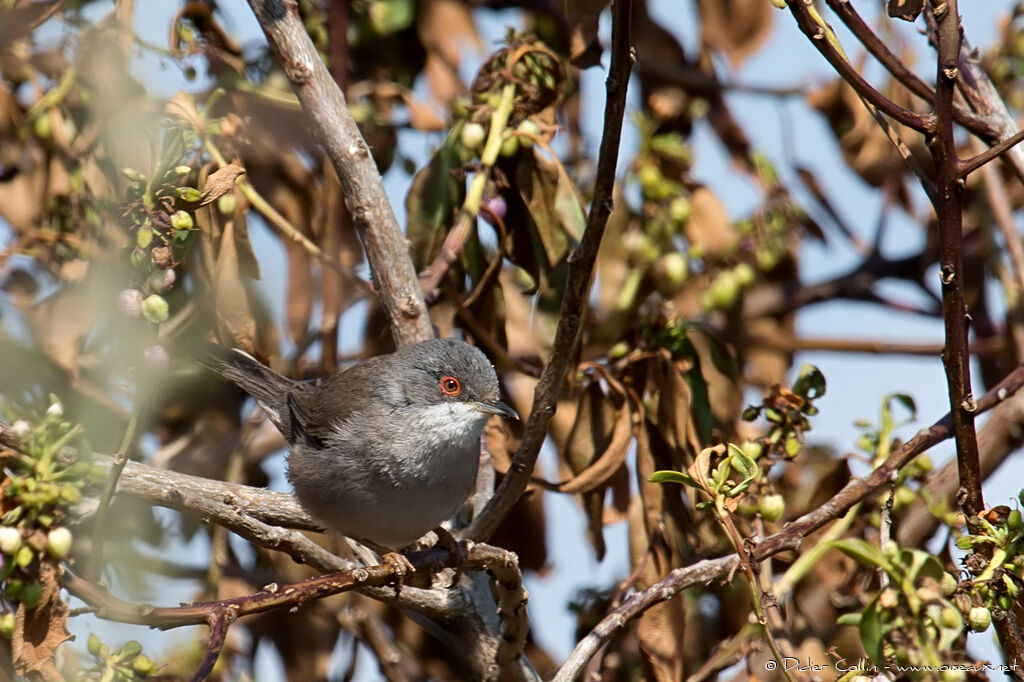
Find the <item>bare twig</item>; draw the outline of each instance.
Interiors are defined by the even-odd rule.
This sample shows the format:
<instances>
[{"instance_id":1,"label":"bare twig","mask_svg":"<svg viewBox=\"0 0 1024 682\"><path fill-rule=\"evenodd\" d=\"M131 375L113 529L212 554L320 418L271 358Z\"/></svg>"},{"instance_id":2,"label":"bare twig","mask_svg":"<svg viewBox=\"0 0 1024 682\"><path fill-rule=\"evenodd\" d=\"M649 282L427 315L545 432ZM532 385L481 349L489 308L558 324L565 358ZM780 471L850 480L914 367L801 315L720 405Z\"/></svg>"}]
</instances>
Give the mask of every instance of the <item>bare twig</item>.
<instances>
[{"instance_id":1,"label":"bare twig","mask_svg":"<svg viewBox=\"0 0 1024 682\"><path fill-rule=\"evenodd\" d=\"M956 0L947 0L935 8L937 60L936 95L934 107L937 120L936 138L931 149L936 168L935 179L937 191L934 207L938 224L940 251L940 269L946 342L943 356L956 441L961 486L966 490L964 509L968 516L976 515L984 507L974 415L976 407L971 391L966 303L964 298L963 241L963 188L960 171L961 165L957 152L952 110L959 70L961 30Z\"/></svg>"},{"instance_id":2,"label":"bare twig","mask_svg":"<svg viewBox=\"0 0 1024 682\"><path fill-rule=\"evenodd\" d=\"M272 48L277 55L310 121L313 136L322 145L336 170L344 192L345 201L362 241L381 302L390 320L392 332L398 345L407 345L433 337L433 331L405 239L385 193L381 179L368 148L347 108L343 95L326 68L305 30L295 3L278 0L250 0L250 4Z\"/></svg>"},{"instance_id":3,"label":"bare twig","mask_svg":"<svg viewBox=\"0 0 1024 682\"><path fill-rule=\"evenodd\" d=\"M929 134L934 132L936 124L934 116L917 114L893 102L876 89L861 76L838 47L829 38L829 31L814 6L805 0L785 0L800 29L810 40L812 44L825 58L845 81L865 100L896 121L919 132Z\"/></svg>"},{"instance_id":4,"label":"bare twig","mask_svg":"<svg viewBox=\"0 0 1024 682\"><path fill-rule=\"evenodd\" d=\"M888 47L866 23L849 0L827 0L829 6L859 41L885 68L888 72L914 94L929 103L934 102L935 93L933 87L918 76L896 55ZM979 135L988 136L993 134L993 127L983 118L958 105L954 105L953 113L956 121Z\"/></svg>"},{"instance_id":5,"label":"bare twig","mask_svg":"<svg viewBox=\"0 0 1024 682\"><path fill-rule=\"evenodd\" d=\"M634 59L630 41L630 0L615 0L613 6L611 60L606 86L606 107L593 198L584 234L576 251L570 256L568 277L551 356L541 375L535 390L533 404L520 446L514 456L509 470L491 501L465 532L465 537L477 540L488 538L521 495L528 484L572 359L576 352L596 257L613 204L612 198L628 81Z\"/></svg>"},{"instance_id":6,"label":"bare twig","mask_svg":"<svg viewBox=\"0 0 1024 682\"><path fill-rule=\"evenodd\" d=\"M971 158L961 161L959 169L961 177L965 177L985 164L1009 151L1012 148L1024 141L1024 130L1020 130L1008 138Z\"/></svg>"},{"instance_id":7,"label":"bare twig","mask_svg":"<svg viewBox=\"0 0 1024 682\"><path fill-rule=\"evenodd\" d=\"M922 343L830 338L817 337L793 336L782 334L767 335L753 335L745 337L745 342L754 346L787 352L810 351L875 354L887 355L896 354L936 357L940 356L944 346L939 343ZM998 337L976 339L970 346L970 354L988 356L997 355L1004 350L1005 345L1002 339Z\"/></svg>"},{"instance_id":8,"label":"bare twig","mask_svg":"<svg viewBox=\"0 0 1024 682\"><path fill-rule=\"evenodd\" d=\"M95 514L95 518L92 550L84 570L85 575L90 579L94 580L98 579L102 568L103 558L103 538L106 531L105 524L106 514L118 484L119 478L128 460L128 451L134 441L139 419L142 402L141 389L135 400L132 412L121 441L118 451L114 456L112 464L107 474L100 500Z\"/></svg>"},{"instance_id":9,"label":"bare twig","mask_svg":"<svg viewBox=\"0 0 1024 682\"><path fill-rule=\"evenodd\" d=\"M784 529L751 548L753 561L761 561L782 551L798 549L809 535L826 524L845 515L852 507L891 483L900 469L918 455L953 435L953 417L948 413L928 429L923 429L896 450L866 478L852 480L826 503L789 524ZM592 631L581 640L554 677L552 682L569 682L576 679L592 656L619 631L652 606L672 598L687 587L702 584L731 575L739 567L740 559L736 553L727 556L699 562L688 567L675 569L653 585L634 594L605 616ZM987 411L1008 398L1024 386L1024 364L1010 374L978 401L978 413Z\"/></svg>"}]
</instances>

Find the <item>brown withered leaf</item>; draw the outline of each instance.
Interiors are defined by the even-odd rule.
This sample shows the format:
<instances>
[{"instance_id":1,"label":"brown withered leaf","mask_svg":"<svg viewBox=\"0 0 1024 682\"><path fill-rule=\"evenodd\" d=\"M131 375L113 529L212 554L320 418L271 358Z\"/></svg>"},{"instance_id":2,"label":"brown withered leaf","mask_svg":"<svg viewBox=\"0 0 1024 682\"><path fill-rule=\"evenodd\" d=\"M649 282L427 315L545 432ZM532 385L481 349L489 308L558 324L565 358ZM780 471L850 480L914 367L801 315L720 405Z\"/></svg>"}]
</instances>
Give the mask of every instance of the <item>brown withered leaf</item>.
<instances>
[{"instance_id":1,"label":"brown withered leaf","mask_svg":"<svg viewBox=\"0 0 1024 682\"><path fill-rule=\"evenodd\" d=\"M570 467L576 474L573 478L553 486L556 491L564 493L584 493L594 490L608 481L625 460L632 438L633 424L628 404L625 400L617 410L604 395L598 384L592 382L581 396L576 421L570 433L565 455Z\"/></svg>"},{"instance_id":2,"label":"brown withered leaf","mask_svg":"<svg viewBox=\"0 0 1024 682\"><path fill-rule=\"evenodd\" d=\"M639 620L638 631L641 651L644 657L645 679L661 682L672 682L683 679L683 662L685 623L685 601L678 597L661 603L647 610Z\"/></svg>"},{"instance_id":3,"label":"brown withered leaf","mask_svg":"<svg viewBox=\"0 0 1024 682\"><path fill-rule=\"evenodd\" d=\"M702 38L704 42L725 55L729 60L733 68L739 67L743 60L762 46L770 34L775 11L770 3L759 0L699 0L698 5L701 18Z\"/></svg>"},{"instance_id":4,"label":"brown withered leaf","mask_svg":"<svg viewBox=\"0 0 1024 682\"><path fill-rule=\"evenodd\" d=\"M684 228L686 236L690 243L700 247L709 255L717 255L732 248L735 243L737 236L730 223L728 214L718 197L707 187L699 186L692 190L690 198L691 216Z\"/></svg>"},{"instance_id":5,"label":"brown withered leaf","mask_svg":"<svg viewBox=\"0 0 1024 682\"><path fill-rule=\"evenodd\" d=\"M34 609L28 610L20 604L15 616L15 629L11 643L12 647L14 668L18 675L46 682L62 682L63 677L57 668L54 660L57 647L71 637L67 625L69 610L67 604L61 599L58 568L48 560L40 564L40 582L43 588L40 602Z\"/></svg>"},{"instance_id":6,"label":"brown withered leaf","mask_svg":"<svg viewBox=\"0 0 1024 682\"><path fill-rule=\"evenodd\" d=\"M240 272L239 253L235 240L235 220L229 220L224 223L214 272L215 306L218 326L223 341L235 347L252 352L257 347L256 325L247 288Z\"/></svg>"},{"instance_id":7,"label":"brown withered leaf","mask_svg":"<svg viewBox=\"0 0 1024 682\"><path fill-rule=\"evenodd\" d=\"M598 39L598 30L599 18L604 9L609 5L609 0L575 0L565 5L570 34L570 61L575 67L583 69L599 65L602 49Z\"/></svg>"},{"instance_id":8,"label":"brown withered leaf","mask_svg":"<svg viewBox=\"0 0 1024 682\"><path fill-rule=\"evenodd\" d=\"M85 282L63 287L37 305L28 309L26 315L38 345L49 358L74 381L79 377L79 358L84 340L96 321L95 297L90 296Z\"/></svg>"},{"instance_id":9,"label":"brown withered leaf","mask_svg":"<svg viewBox=\"0 0 1024 682\"><path fill-rule=\"evenodd\" d=\"M867 182L877 188L885 183L908 172L907 164L887 136L850 86L840 79L808 94L808 103L825 117L833 133L838 140L848 165ZM907 144L916 160L927 171L933 167L930 153L918 140L919 136L896 123L892 123L893 128ZM893 85L882 90L896 103L911 108L912 99L902 86Z\"/></svg>"},{"instance_id":10,"label":"brown withered leaf","mask_svg":"<svg viewBox=\"0 0 1024 682\"><path fill-rule=\"evenodd\" d=\"M581 196L565 171L556 167L556 163L542 157L536 152L524 156L516 168L516 182L523 200L536 226L537 234L543 246L549 265L553 266L564 258L571 245L576 243L582 235L586 221Z\"/></svg>"},{"instance_id":11,"label":"brown withered leaf","mask_svg":"<svg viewBox=\"0 0 1024 682\"><path fill-rule=\"evenodd\" d=\"M924 9L924 0L888 0L887 5L887 13L889 17L901 19L913 23Z\"/></svg>"},{"instance_id":12,"label":"brown withered leaf","mask_svg":"<svg viewBox=\"0 0 1024 682\"><path fill-rule=\"evenodd\" d=\"M451 103L455 97L466 89L459 75L458 68L467 43L479 53L483 48L469 5L455 0L428 0L418 11L417 31L422 43L426 48L427 54L423 69L430 91L435 99L445 104Z\"/></svg>"},{"instance_id":13,"label":"brown withered leaf","mask_svg":"<svg viewBox=\"0 0 1024 682\"><path fill-rule=\"evenodd\" d=\"M203 120L196 107L194 102L190 96L179 90L167 103L165 107L165 114L171 117L175 117L180 118L187 122L194 130L203 130Z\"/></svg>"},{"instance_id":14,"label":"brown withered leaf","mask_svg":"<svg viewBox=\"0 0 1024 682\"><path fill-rule=\"evenodd\" d=\"M215 201L224 195L234 190L236 179L245 173L245 169L237 164L229 163L208 176L202 190L198 206L203 206Z\"/></svg>"},{"instance_id":15,"label":"brown withered leaf","mask_svg":"<svg viewBox=\"0 0 1024 682\"><path fill-rule=\"evenodd\" d=\"M402 97L404 103L409 117L409 124L414 130L433 132L446 130L447 127L442 117L429 104L418 101L411 93L405 92Z\"/></svg>"},{"instance_id":16,"label":"brown withered leaf","mask_svg":"<svg viewBox=\"0 0 1024 682\"><path fill-rule=\"evenodd\" d=\"M657 415L659 428L662 434L673 449L672 467L681 468L689 464L690 457L701 450L701 445L692 413L692 391L679 369L671 360L664 357L661 361L661 369L658 373L659 393Z\"/></svg>"}]
</instances>

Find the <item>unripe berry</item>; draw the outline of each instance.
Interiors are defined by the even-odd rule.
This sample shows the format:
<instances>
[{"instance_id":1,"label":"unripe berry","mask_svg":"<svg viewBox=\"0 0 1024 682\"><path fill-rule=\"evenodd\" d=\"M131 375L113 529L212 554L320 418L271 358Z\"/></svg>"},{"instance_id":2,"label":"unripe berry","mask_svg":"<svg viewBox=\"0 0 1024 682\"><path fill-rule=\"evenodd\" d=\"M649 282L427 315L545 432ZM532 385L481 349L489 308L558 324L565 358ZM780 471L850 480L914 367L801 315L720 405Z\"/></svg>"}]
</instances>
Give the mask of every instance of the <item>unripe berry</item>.
<instances>
[{"instance_id":1,"label":"unripe berry","mask_svg":"<svg viewBox=\"0 0 1024 682\"><path fill-rule=\"evenodd\" d=\"M481 148L486 136L486 131L481 124L473 122L467 122L462 127L460 134L460 142L466 148L475 150Z\"/></svg>"},{"instance_id":2,"label":"unripe berry","mask_svg":"<svg viewBox=\"0 0 1024 682\"><path fill-rule=\"evenodd\" d=\"M968 619L971 629L977 632L982 632L988 629L991 623L992 617L989 609L982 606L975 606L970 609Z\"/></svg>"},{"instance_id":3,"label":"unripe berry","mask_svg":"<svg viewBox=\"0 0 1024 682\"><path fill-rule=\"evenodd\" d=\"M21 533L17 528L4 526L0 528L0 551L7 555L13 555L22 547L22 540Z\"/></svg>"},{"instance_id":4,"label":"unripe berry","mask_svg":"<svg viewBox=\"0 0 1024 682\"><path fill-rule=\"evenodd\" d=\"M781 495L776 494L762 496L759 505L759 511L761 515L766 521L773 522L778 521L785 514L785 500Z\"/></svg>"},{"instance_id":5,"label":"unripe berry","mask_svg":"<svg viewBox=\"0 0 1024 682\"><path fill-rule=\"evenodd\" d=\"M170 223L173 228L177 230L189 230L194 226L194 222L190 214L183 210L179 210L170 216Z\"/></svg>"},{"instance_id":6,"label":"unripe berry","mask_svg":"<svg viewBox=\"0 0 1024 682\"><path fill-rule=\"evenodd\" d=\"M169 313L169 306L166 300L158 294L152 294L142 302L141 309L143 316L152 323L157 324L164 322L168 319Z\"/></svg>"},{"instance_id":7,"label":"unripe berry","mask_svg":"<svg viewBox=\"0 0 1024 682\"><path fill-rule=\"evenodd\" d=\"M64 559L69 553L71 548L73 537L71 531L64 527L58 527L49 531L47 535L47 551L51 557L58 559Z\"/></svg>"}]
</instances>

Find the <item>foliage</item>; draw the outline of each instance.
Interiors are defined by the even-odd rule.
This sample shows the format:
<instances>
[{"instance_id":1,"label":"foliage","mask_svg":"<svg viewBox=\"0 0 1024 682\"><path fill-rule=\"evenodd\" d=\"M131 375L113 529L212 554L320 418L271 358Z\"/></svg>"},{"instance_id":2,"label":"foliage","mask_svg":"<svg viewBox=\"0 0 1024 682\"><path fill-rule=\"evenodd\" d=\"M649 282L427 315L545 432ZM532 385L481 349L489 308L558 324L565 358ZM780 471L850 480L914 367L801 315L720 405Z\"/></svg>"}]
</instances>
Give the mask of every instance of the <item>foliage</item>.
<instances>
[{"instance_id":1,"label":"foliage","mask_svg":"<svg viewBox=\"0 0 1024 682\"><path fill-rule=\"evenodd\" d=\"M419 281L399 282L400 319L422 295L437 333L470 339L493 359L509 401L529 422L489 426L482 483L529 477L529 489L487 541L518 556L456 551L466 566L441 574L440 548L417 554L410 589L381 588L387 575L340 572L356 588L339 595L304 579L346 561L296 531L313 529L300 510L261 488L281 473L271 457L283 444L237 390L200 372L192 349L210 340L240 348L296 377L325 376L349 360L391 350L385 297L396 263L382 256L361 197L345 195L351 169L331 164L309 106L315 64L278 60L279 45L237 27L244 3L181 3L170 17L142 3L0 3L0 447L1 634L15 673L41 679L242 678L263 643L279 654L290 679L326 679L331 656L352 675L360 643L390 679L458 679L488 651L485 670L568 680L583 673L610 680L712 678L740 662L753 680L795 676L766 666L795 656L831 670L860 657L913 679L958 679L975 662L972 632L995 630L1006 663L1023 656L1020 591L1024 580L1023 500L986 504L969 468L991 473L1019 445L1024 259L1014 221L1023 206L1024 153L1003 149L1004 164L971 165L1015 132L1022 102L1019 6L978 57L963 46L959 94L934 65L951 48L948 2L902 10L913 26L880 15L863 22L850 2L789 2L696 0L700 45L687 45L651 0L611 8L614 28L630 18L630 51L602 45L603 0L557 3L384 0L301 2L296 11L321 63L327 64L387 186L404 182L404 241ZM920 392L905 386L881 398L877 424L860 418L855 444L819 425L828 410L871 414L874 401L817 368L821 352L930 355L944 360L952 415L906 440L906 427L919 422ZM535 580L552 569L581 576L582 591L569 605L582 653L557 662L531 632L518 570ZM796 322L813 305L851 314L850 300L897 318L944 319L942 344L893 342L886 328L849 340ZM602 123L589 77L605 68L612 96L629 86L633 143L624 146L614 191L605 197L597 177L612 168L590 133ZM839 73L813 86L737 69L779 39ZM744 98L783 102L823 121L826 138L785 121L784 153L758 149L766 133L739 113ZM548 543L550 494L577 501L592 554L572 556ZM868 192L880 198L875 236L862 223L876 221L835 198ZM630 569L609 585L586 573L586 565L627 559ZM450 637L444 648L400 616L424 597L418 617ZM991 389L986 406L1001 402L976 438L974 385ZM885 235L895 229L913 233L916 252L891 257ZM925 450L954 435L959 459L939 467ZM730 179L710 176L704 135L730 164ZM581 253L597 229L604 229L594 273L580 268ZM532 438L544 410L530 409L546 396L558 401L552 421ZM185 640L137 631L205 624ZM545 437L557 455L557 471L533 465ZM836 260L823 281L808 281L808 259ZM97 618L134 624L109 637L91 632ZM519 24L495 47L485 35L510 16ZM568 357L568 379L551 384L546 370ZM863 46L884 68L858 76ZM844 21L855 40L844 47L828 22ZM614 66L636 57L632 81L618 80ZM590 292L580 310L566 309L581 284ZM364 148L347 138L336 146L355 159ZM611 525L625 524L627 542L611 543ZM150 27L166 28L167 44L152 42ZM935 48L913 41L920 29Z\"/></svg>"}]
</instances>

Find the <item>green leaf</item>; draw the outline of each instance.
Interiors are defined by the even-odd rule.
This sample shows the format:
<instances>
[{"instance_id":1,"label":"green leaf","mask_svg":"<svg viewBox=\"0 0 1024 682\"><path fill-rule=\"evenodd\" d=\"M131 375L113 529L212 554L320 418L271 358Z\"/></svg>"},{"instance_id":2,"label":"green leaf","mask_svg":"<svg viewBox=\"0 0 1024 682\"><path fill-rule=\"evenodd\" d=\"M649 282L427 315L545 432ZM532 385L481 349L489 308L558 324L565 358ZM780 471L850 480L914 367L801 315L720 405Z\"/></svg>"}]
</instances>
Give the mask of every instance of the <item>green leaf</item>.
<instances>
[{"instance_id":1,"label":"green leaf","mask_svg":"<svg viewBox=\"0 0 1024 682\"><path fill-rule=\"evenodd\" d=\"M826 386L826 381L824 376L817 367L808 364L804 364L801 369L800 374L793 387L793 392L810 400L814 400L825 394Z\"/></svg>"},{"instance_id":2,"label":"green leaf","mask_svg":"<svg viewBox=\"0 0 1024 682\"><path fill-rule=\"evenodd\" d=\"M840 615L837 619L837 624L843 626L850 626L859 627L862 617L862 613L846 613Z\"/></svg>"},{"instance_id":3,"label":"green leaf","mask_svg":"<svg viewBox=\"0 0 1024 682\"><path fill-rule=\"evenodd\" d=\"M457 178L454 172L461 166L457 138L454 133L449 136L424 168L419 171L413 179L406 197L407 235L410 241L410 254L417 270L421 270L431 263L440 250L446 236L465 198L465 182Z\"/></svg>"},{"instance_id":4,"label":"green leaf","mask_svg":"<svg viewBox=\"0 0 1024 682\"><path fill-rule=\"evenodd\" d=\"M676 483L686 485L693 487L698 487L697 482L691 477L681 472L672 470L661 470L652 473L648 480L649 482L658 483Z\"/></svg>"},{"instance_id":5,"label":"green leaf","mask_svg":"<svg viewBox=\"0 0 1024 682\"><path fill-rule=\"evenodd\" d=\"M880 549L859 538L840 538L829 542L828 545L837 549L862 564L876 566L891 573L891 564L885 557Z\"/></svg>"},{"instance_id":6,"label":"green leaf","mask_svg":"<svg viewBox=\"0 0 1024 682\"><path fill-rule=\"evenodd\" d=\"M882 653L883 633L881 618L878 608L879 591L862 612L858 626L859 634L868 660L879 663L885 660Z\"/></svg>"}]
</instances>

